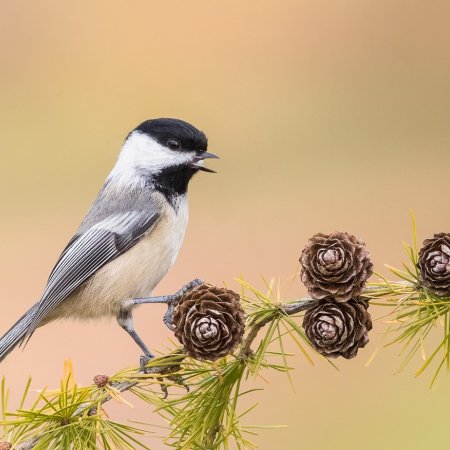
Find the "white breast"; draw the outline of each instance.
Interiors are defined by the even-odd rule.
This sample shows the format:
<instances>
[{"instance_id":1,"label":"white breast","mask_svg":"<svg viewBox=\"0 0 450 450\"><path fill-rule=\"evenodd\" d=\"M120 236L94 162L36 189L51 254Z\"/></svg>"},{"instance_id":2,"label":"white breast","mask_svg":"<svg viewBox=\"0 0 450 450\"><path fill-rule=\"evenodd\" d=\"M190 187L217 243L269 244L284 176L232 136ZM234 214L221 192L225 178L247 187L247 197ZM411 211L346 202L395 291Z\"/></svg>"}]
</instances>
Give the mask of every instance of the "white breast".
<instances>
[{"instance_id":1,"label":"white breast","mask_svg":"<svg viewBox=\"0 0 450 450\"><path fill-rule=\"evenodd\" d=\"M186 195L180 196L174 208L168 205L161 211L161 216L150 231L131 249L103 267L86 283L63 302L48 320L69 316L82 319L90 319L102 316L117 315L122 305L129 300L135 298L149 297L156 286L175 262L183 241L188 220L188 205Z\"/></svg>"}]
</instances>

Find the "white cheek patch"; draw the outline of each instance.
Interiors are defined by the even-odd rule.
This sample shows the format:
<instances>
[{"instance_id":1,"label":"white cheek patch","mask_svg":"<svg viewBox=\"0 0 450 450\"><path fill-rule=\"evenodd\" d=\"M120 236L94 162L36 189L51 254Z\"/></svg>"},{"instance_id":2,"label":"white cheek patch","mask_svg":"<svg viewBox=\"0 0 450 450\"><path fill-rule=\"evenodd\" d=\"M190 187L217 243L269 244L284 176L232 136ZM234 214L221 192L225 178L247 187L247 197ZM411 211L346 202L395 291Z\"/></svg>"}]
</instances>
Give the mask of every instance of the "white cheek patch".
<instances>
[{"instance_id":1,"label":"white cheek patch","mask_svg":"<svg viewBox=\"0 0 450 450\"><path fill-rule=\"evenodd\" d=\"M146 169L152 172L158 172L165 168L183 164L193 160L193 156L182 152L173 151L165 147L147 135L135 130L128 138L124 144L118 160L113 170L112 174L135 169Z\"/></svg>"}]
</instances>

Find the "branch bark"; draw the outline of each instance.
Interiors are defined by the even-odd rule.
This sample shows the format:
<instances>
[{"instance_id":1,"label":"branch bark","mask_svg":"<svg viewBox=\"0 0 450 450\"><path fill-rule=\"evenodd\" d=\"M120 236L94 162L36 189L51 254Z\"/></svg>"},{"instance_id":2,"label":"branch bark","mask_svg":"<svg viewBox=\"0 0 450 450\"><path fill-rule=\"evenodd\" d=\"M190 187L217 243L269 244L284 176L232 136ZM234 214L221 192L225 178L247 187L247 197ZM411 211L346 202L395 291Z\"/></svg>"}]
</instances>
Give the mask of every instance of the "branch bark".
<instances>
[{"instance_id":1,"label":"branch bark","mask_svg":"<svg viewBox=\"0 0 450 450\"><path fill-rule=\"evenodd\" d=\"M249 357L252 353L251 347L259 332L263 327L273 320L273 318L268 318L251 326L246 338L245 338L240 351L239 356L243 358ZM280 304L279 307L282 312L287 315L293 315L306 310L315 305L318 301L311 298L303 298L291 303ZM180 359L172 366L151 367L146 370L146 375L166 374L170 374L172 367L172 372L177 371L185 356L180 351ZM143 380L137 379L134 381L126 381L114 383L110 385L120 392L125 392L137 385ZM41 437L37 436L15 446L15 450L32 450L39 441ZM81 415L86 410L87 404L79 406L73 416ZM216 436L220 426L219 423L208 438L214 442ZM102 405L112 399L112 396L105 396L101 402ZM142 374L143 372L139 370L137 373ZM89 412L95 414L95 410ZM173 356L173 354L166 356Z\"/></svg>"},{"instance_id":2,"label":"branch bark","mask_svg":"<svg viewBox=\"0 0 450 450\"><path fill-rule=\"evenodd\" d=\"M173 372L179 369L179 365L186 356L180 352L176 352L166 356L172 356L178 353L181 355L178 362L172 366L168 366L166 365L158 367L151 367L146 370L145 375L157 375L165 374L169 375L171 371L170 369L174 369ZM110 386L122 393L132 388L140 383L143 379L136 379L136 381L127 381L112 383L110 383ZM41 437L37 436L15 446L15 450L32 450L39 441ZM80 415L85 412L89 403L87 403L79 406L73 415L74 416ZM102 405L112 399L112 396L108 395L101 400ZM91 409L87 414L95 414L97 410ZM143 370L138 370L136 374L144 374Z\"/></svg>"},{"instance_id":3,"label":"branch bark","mask_svg":"<svg viewBox=\"0 0 450 450\"><path fill-rule=\"evenodd\" d=\"M251 326L250 330L241 347L240 356L244 358L249 356L252 352L251 347L259 332L265 325L266 325L273 320L270 317ZM317 300L307 297L308 298L303 298L291 303L280 304L279 307L282 312L287 315L293 315L306 310L316 305L317 304Z\"/></svg>"}]
</instances>

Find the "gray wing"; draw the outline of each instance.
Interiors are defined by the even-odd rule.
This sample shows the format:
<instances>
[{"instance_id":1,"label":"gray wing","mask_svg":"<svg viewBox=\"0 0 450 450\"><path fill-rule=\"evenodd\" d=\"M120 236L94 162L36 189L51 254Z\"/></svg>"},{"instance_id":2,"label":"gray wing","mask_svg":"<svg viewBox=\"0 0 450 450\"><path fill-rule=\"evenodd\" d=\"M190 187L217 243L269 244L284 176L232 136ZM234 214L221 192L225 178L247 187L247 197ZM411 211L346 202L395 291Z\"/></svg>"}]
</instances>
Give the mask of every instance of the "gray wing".
<instances>
[{"instance_id":1,"label":"gray wing","mask_svg":"<svg viewBox=\"0 0 450 450\"><path fill-rule=\"evenodd\" d=\"M48 283L24 339L26 340L30 337L44 317L53 310L78 287L103 266L129 249L147 233L159 217L159 212L155 210L150 213L146 211L128 211L109 216L74 237L63 252L49 278Z\"/></svg>"}]
</instances>

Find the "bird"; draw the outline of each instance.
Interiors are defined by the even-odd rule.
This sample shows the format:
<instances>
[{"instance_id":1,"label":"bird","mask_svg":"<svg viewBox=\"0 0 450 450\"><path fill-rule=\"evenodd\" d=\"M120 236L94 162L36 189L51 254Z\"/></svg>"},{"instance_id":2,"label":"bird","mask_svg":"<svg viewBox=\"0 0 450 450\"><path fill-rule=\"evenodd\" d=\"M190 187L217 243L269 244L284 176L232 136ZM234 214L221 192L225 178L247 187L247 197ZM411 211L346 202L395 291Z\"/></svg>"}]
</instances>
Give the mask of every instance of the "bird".
<instances>
[{"instance_id":1,"label":"bird","mask_svg":"<svg viewBox=\"0 0 450 450\"><path fill-rule=\"evenodd\" d=\"M204 165L204 159L219 157L207 151L208 143L206 135L188 122L172 118L158 118L144 121L130 132L124 142L116 162L98 195L73 237L62 252L51 272L41 298L0 339L0 362L17 346L27 343L37 328L59 319L71 318L85 320L96 320L106 317L115 317L118 323L132 338L143 352L141 363L142 368L154 356L137 333L133 324L133 311L139 304L166 303L168 308L163 321L172 329L171 315L178 299L185 293L202 282L198 279L186 284L175 294L151 298L151 293L175 262L183 241L188 220L188 205L187 194L189 182L199 171L216 173Z\"/></svg>"}]
</instances>

